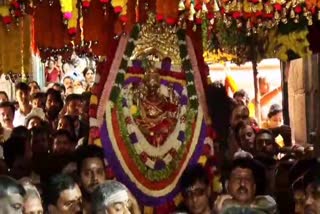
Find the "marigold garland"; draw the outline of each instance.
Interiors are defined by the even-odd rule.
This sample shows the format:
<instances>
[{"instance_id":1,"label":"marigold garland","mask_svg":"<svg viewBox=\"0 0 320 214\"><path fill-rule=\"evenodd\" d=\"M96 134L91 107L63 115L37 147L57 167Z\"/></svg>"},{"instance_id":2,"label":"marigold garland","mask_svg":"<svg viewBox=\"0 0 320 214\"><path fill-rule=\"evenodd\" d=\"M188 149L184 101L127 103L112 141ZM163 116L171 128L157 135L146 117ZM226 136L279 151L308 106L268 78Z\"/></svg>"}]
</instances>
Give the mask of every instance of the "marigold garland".
<instances>
[{"instance_id":1,"label":"marigold garland","mask_svg":"<svg viewBox=\"0 0 320 214\"><path fill-rule=\"evenodd\" d=\"M3 25L4 24L6 25L11 24L12 20L12 18L10 14L9 7L7 6L0 6L0 15L2 18Z\"/></svg>"},{"instance_id":2,"label":"marigold garland","mask_svg":"<svg viewBox=\"0 0 320 214\"><path fill-rule=\"evenodd\" d=\"M112 7L113 6L115 13L117 13L121 15L126 15L127 13L127 4L128 0L112 0L111 3Z\"/></svg>"},{"instance_id":3,"label":"marigold garland","mask_svg":"<svg viewBox=\"0 0 320 214\"><path fill-rule=\"evenodd\" d=\"M61 11L63 14L64 19L69 20L72 18L73 2L73 0L60 0Z\"/></svg>"},{"instance_id":4,"label":"marigold garland","mask_svg":"<svg viewBox=\"0 0 320 214\"><path fill-rule=\"evenodd\" d=\"M72 0L72 8L73 8L72 12L72 16L70 20L68 22L68 33L70 36L74 36L77 32L78 17L78 13L77 0Z\"/></svg>"},{"instance_id":5,"label":"marigold garland","mask_svg":"<svg viewBox=\"0 0 320 214\"><path fill-rule=\"evenodd\" d=\"M82 0L81 3L82 3L82 7L85 9L89 8L91 3L91 0Z\"/></svg>"}]
</instances>

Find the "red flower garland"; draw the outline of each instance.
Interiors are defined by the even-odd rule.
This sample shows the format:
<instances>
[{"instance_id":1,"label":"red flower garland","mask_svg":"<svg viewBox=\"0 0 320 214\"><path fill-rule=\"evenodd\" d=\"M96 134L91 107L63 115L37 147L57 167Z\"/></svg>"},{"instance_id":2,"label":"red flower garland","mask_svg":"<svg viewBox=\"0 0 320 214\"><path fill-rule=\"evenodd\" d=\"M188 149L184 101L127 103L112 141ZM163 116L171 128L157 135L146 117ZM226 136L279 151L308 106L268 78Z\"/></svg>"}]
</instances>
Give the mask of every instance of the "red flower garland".
<instances>
[{"instance_id":1,"label":"red flower garland","mask_svg":"<svg viewBox=\"0 0 320 214\"><path fill-rule=\"evenodd\" d=\"M82 1L82 7L85 8L89 8L90 6L90 1Z\"/></svg>"},{"instance_id":2,"label":"red flower garland","mask_svg":"<svg viewBox=\"0 0 320 214\"><path fill-rule=\"evenodd\" d=\"M6 16L2 17L2 20L5 25L11 24L12 22L12 17L10 16Z\"/></svg>"}]
</instances>

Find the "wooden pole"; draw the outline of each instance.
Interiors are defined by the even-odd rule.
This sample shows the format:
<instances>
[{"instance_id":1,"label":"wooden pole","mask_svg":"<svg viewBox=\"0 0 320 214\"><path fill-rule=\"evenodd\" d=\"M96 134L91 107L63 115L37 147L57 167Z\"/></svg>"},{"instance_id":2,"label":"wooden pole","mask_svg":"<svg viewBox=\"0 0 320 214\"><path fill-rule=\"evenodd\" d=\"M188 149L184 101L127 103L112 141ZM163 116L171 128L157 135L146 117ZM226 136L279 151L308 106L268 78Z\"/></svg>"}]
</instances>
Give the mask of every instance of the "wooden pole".
<instances>
[{"instance_id":1,"label":"wooden pole","mask_svg":"<svg viewBox=\"0 0 320 214\"><path fill-rule=\"evenodd\" d=\"M254 59L252 62L253 73L254 83L254 92L255 96L254 100L255 106L255 116L257 121L259 125L261 125L261 121L260 98L259 83L258 78L258 74L257 63Z\"/></svg>"}]
</instances>

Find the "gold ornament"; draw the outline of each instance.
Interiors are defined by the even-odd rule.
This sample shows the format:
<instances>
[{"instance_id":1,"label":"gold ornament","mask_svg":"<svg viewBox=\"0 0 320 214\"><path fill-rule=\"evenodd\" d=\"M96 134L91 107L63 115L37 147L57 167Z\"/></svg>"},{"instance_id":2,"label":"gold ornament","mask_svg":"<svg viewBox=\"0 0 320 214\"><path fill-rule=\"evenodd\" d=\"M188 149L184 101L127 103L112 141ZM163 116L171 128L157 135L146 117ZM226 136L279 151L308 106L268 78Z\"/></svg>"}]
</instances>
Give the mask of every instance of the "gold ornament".
<instances>
[{"instance_id":1,"label":"gold ornament","mask_svg":"<svg viewBox=\"0 0 320 214\"><path fill-rule=\"evenodd\" d=\"M178 8L179 11L181 11L185 10L185 7L184 0L180 0Z\"/></svg>"},{"instance_id":2,"label":"gold ornament","mask_svg":"<svg viewBox=\"0 0 320 214\"><path fill-rule=\"evenodd\" d=\"M273 9L271 5L265 5L264 9L266 14L270 14L271 13Z\"/></svg>"},{"instance_id":3,"label":"gold ornament","mask_svg":"<svg viewBox=\"0 0 320 214\"><path fill-rule=\"evenodd\" d=\"M203 3L202 6L202 11L203 13L207 13L208 11L207 7L205 3Z\"/></svg>"},{"instance_id":4,"label":"gold ornament","mask_svg":"<svg viewBox=\"0 0 320 214\"><path fill-rule=\"evenodd\" d=\"M151 56L153 61L160 61L168 56L171 59L173 64L180 65L181 61L179 53L179 49L178 38L176 34L178 29L176 27L170 26L165 23L161 23L157 22L154 14L150 13L149 12L147 22L141 27L141 31L139 37L136 42L136 46L130 59L132 60L137 59L143 59L147 56Z\"/></svg>"},{"instance_id":5,"label":"gold ornament","mask_svg":"<svg viewBox=\"0 0 320 214\"><path fill-rule=\"evenodd\" d=\"M281 16L284 17L287 15L287 10L288 9L284 8L282 10Z\"/></svg>"},{"instance_id":6,"label":"gold ornament","mask_svg":"<svg viewBox=\"0 0 320 214\"><path fill-rule=\"evenodd\" d=\"M251 24L251 23L249 19L246 24L246 27L247 31L251 31L251 27L252 29Z\"/></svg>"},{"instance_id":7,"label":"gold ornament","mask_svg":"<svg viewBox=\"0 0 320 214\"><path fill-rule=\"evenodd\" d=\"M289 23L288 22L287 17L286 19L285 17L281 19L281 22L285 24ZM295 23L296 18L294 21Z\"/></svg>"},{"instance_id":8,"label":"gold ornament","mask_svg":"<svg viewBox=\"0 0 320 214\"><path fill-rule=\"evenodd\" d=\"M279 20L280 19L280 15L278 11L275 11L274 18L275 20Z\"/></svg>"},{"instance_id":9,"label":"gold ornament","mask_svg":"<svg viewBox=\"0 0 320 214\"><path fill-rule=\"evenodd\" d=\"M237 25L237 28L241 28L242 26L242 22L241 21L237 19L236 21Z\"/></svg>"},{"instance_id":10,"label":"gold ornament","mask_svg":"<svg viewBox=\"0 0 320 214\"><path fill-rule=\"evenodd\" d=\"M189 15L188 20L193 21L194 20L194 16L196 12L194 6L193 2L190 6Z\"/></svg>"},{"instance_id":11,"label":"gold ornament","mask_svg":"<svg viewBox=\"0 0 320 214\"><path fill-rule=\"evenodd\" d=\"M295 18L295 13L293 9L291 9L290 12L290 18L293 18L291 19Z\"/></svg>"}]
</instances>

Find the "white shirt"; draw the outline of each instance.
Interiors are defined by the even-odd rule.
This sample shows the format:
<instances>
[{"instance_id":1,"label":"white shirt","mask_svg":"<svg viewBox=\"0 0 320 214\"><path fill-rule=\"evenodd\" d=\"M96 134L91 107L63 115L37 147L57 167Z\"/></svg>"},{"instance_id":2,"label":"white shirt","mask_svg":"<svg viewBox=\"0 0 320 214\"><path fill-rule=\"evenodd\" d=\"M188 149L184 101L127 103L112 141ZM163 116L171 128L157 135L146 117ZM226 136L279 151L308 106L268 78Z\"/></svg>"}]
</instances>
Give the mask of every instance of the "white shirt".
<instances>
[{"instance_id":1,"label":"white shirt","mask_svg":"<svg viewBox=\"0 0 320 214\"><path fill-rule=\"evenodd\" d=\"M25 126L25 121L26 115L23 114L20 110L20 109L16 110L15 113L13 122L13 126L16 127L21 126Z\"/></svg>"}]
</instances>

